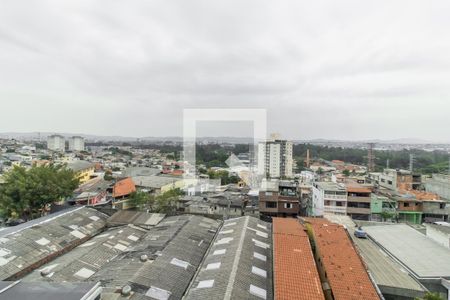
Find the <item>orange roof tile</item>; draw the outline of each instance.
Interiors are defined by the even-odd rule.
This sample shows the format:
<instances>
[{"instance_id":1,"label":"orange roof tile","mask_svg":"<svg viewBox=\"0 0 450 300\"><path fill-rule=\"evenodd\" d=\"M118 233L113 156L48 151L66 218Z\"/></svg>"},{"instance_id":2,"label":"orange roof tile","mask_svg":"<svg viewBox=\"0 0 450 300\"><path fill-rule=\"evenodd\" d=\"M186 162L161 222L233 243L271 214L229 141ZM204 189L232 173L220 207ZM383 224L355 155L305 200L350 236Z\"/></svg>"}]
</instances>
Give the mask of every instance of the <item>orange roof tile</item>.
<instances>
[{"instance_id":1,"label":"orange roof tile","mask_svg":"<svg viewBox=\"0 0 450 300\"><path fill-rule=\"evenodd\" d=\"M136 191L135 182L134 184L133 180L129 177L126 178L121 180L116 183L113 188L113 196L114 198L128 195L135 191Z\"/></svg>"},{"instance_id":2,"label":"orange roof tile","mask_svg":"<svg viewBox=\"0 0 450 300\"><path fill-rule=\"evenodd\" d=\"M326 273L326 277L330 285L334 298L338 300L357 299L380 299L374 286L359 256L349 238L344 228L340 225L323 220L315 219L311 222L309 222L310 218L306 220L311 224L315 242L321 261L321 263Z\"/></svg>"},{"instance_id":3,"label":"orange roof tile","mask_svg":"<svg viewBox=\"0 0 450 300\"><path fill-rule=\"evenodd\" d=\"M312 299L324 299L320 278L318 274L308 237L302 225L295 219L277 218L273 218L274 268L274 285L275 299L289 300L292 299Z\"/></svg>"}]
</instances>

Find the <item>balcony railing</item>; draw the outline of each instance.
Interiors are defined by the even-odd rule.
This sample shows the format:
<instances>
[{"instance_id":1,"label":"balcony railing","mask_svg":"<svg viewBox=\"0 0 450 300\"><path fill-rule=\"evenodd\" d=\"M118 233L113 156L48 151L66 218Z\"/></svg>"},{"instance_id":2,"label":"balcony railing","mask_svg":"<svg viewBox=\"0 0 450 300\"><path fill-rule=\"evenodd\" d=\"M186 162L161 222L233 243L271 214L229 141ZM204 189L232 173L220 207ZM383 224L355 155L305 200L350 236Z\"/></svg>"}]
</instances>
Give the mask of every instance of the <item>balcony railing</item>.
<instances>
[{"instance_id":1,"label":"balcony railing","mask_svg":"<svg viewBox=\"0 0 450 300\"><path fill-rule=\"evenodd\" d=\"M347 200L347 196L345 195L336 195L328 194L324 194L324 199L329 200L327 199L334 200L338 200L345 201Z\"/></svg>"},{"instance_id":2,"label":"balcony railing","mask_svg":"<svg viewBox=\"0 0 450 300\"><path fill-rule=\"evenodd\" d=\"M335 213L346 214L346 207L338 206L324 206L324 212L327 213Z\"/></svg>"}]
</instances>

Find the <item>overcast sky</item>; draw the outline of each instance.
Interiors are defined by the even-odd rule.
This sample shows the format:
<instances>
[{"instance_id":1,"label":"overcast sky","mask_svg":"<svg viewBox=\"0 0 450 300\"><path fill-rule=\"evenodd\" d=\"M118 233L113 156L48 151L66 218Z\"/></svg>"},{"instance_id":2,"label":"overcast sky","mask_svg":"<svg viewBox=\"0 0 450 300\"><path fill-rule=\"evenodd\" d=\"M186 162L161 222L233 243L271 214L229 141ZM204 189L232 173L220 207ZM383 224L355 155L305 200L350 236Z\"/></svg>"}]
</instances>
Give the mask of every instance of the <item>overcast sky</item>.
<instances>
[{"instance_id":1,"label":"overcast sky","mask_svg":"<svg viewBox=\"0 0 450 300\"><path fill-rule=\"evenodd\" d=\"M219 1L167 0L87 1L77 0L33 1L1 0L0 6L0 131L41 131L133 136L173 136L182 134L182 112L184 108L266 108L268 117L268 132L277 132L288 138L298 139L321 138L344 139L389 139L409 137L438 141L450 141L450 1L360 1L263 1ZM242 135L239 126L230 126L225 134ZM212 130L202 130L203 135L224 135Z\"/></svg>"}]
</instances>

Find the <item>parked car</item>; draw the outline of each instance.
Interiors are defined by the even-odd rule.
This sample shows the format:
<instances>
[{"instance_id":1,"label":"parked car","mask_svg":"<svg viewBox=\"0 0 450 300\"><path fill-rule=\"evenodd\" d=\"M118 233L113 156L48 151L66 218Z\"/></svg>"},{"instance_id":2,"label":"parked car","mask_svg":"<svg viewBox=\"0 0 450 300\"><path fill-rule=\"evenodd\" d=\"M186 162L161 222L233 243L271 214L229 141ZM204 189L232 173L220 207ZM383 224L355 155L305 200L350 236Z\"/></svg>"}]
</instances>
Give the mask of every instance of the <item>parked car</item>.
<instances>
[{"instance_id":1,"label":"parked car","mask_svg":"<svg viewBox=\"0 0 450 300\"><path fill-rule=\"evenodd\" d=\"M354 231L354 235L358 238L367 238L367 233L360 227L359 227Z\"/></svg>"}]
</instances>

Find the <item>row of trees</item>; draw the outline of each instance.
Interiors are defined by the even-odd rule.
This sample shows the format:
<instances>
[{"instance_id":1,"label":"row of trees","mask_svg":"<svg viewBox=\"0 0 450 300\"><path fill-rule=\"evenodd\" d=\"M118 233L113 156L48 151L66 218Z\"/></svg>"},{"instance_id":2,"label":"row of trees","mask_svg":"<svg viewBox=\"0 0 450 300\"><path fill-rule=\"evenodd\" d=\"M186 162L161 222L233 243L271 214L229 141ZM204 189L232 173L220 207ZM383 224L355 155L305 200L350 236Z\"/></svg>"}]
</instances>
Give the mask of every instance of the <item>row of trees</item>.
<instances>
[{"instance_id":1,"label":"row of trees","mask_svg":"<svg viewBox=\"0 0 450 300\"><path fill-rule=\"evenodd\" d=\"M385 168L388 160L390 168L409 168L410 154L414 154L414 165L416 171L426 174L447 172L449 167L449 154L444 151L427 151L415 149L410 151L405 149L398 151L375 151L376 161L376 169L379 171ZM336 147L322 146L307 144L298 144L293 146L293 154L297 161L300 171L303 166L303 162L306 156L307 149L309 149L311 157L316 158L321 158L325 160L342 160L350 163L362 165L367 164L367 150L359 149Z\"/></svg>"},{"instance_id":2,"label":"row of trees","mask_svg":"<svg viewBox=\"0 0 450 300\"><path fill-rule=\"evenodd\" d=\"M135 207L139 210L148 210L152 212L161 213L168 213L172 212L176 210L177 203L180 197L184 193L179 189L173 189L158 195L150 194L144 191L139 191L133 192L130 196L130 204Z\"/></svg>"},{"instance_id":3,"label":"row of trees","mask_svg":"<svg viewBox=\"0 0 450 300\"><path fill-rule=\"evenodd\" d=\"M74 172L63 165L55 165L52 164L43 166L34 166L28 169L22 167L16 166L4 175L5 184L0 185L0 214L7 218L20 218L26 220L41 216L45 213L49 205L72 195L73 191L78 187L79 181Z\"/></svg>"}]
</instances>

